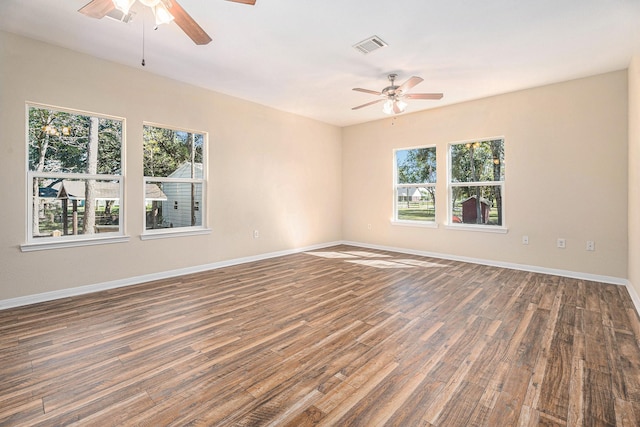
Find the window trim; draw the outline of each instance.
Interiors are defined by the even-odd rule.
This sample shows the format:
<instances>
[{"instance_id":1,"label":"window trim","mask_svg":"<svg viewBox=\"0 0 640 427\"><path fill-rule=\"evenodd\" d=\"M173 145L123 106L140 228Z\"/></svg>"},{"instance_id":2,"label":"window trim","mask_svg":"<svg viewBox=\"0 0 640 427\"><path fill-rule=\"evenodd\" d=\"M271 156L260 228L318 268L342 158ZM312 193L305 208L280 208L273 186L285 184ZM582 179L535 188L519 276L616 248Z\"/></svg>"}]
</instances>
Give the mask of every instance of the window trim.
<instances>
[{"instance_id":1,"label":"window trim","mask_svg":"<svg viewBox=\"0 0 640 427\"><path fill-rule=\"evenodd\" d=\"M451 146L477 142L487 142L498 139L502 141L505 152L503 156L503 163L506 156L506 138L503 136L494 136L490 137L476 138L467 140L448 142L447 147L447 217L444 223L445 229L495 233L508 233L506 207L504 202L502 206L502 225L496 225L469 224L459 223L455 223L451 220L453 216L453 195L452 191L454 187L499 186L502 194L505 195L506 184L505 186L506 179L498 181L486 181L452 182L452 161Z\"/></svg>"},{"instance_id":2,"label":"window trim","mask_svg":"<svg viewBox=\"0 0 640 427\"><path fill-rule=\"evenodd\" d=\"M113 243L127 242L130 238L126 234L125 186L126 156L126 118L118 116L30 101L25 101L25 144L26 154L25 158L26 186L25 190L27 209L25 233L25 242L20 245L21 251L26 252L31 251ZM117 121L121 122L120 161L120 175L59 172L45 172L31 171L29 164L29 112L31 108L49 109L70 114L87 116ZM118 231L99 234L33 237L33 179L41 177L86 180L90 179L101 180L119 180L119 214Z\"/></svg>"},{"instance_id":3,"label":"window trim","mask_svg":"<svg viewBox=\"0 0 640 427\"><path fill-rule=\"evenodd\" d=\"M208 156L209 132L174 126L148 121L143 121L142 125L143 135L143 151L144 149L144 127L147 126L168 129L175 131L203 135L202 160L202 178L180 178L158 177L150 177L143 174L142 181L142 232L140 236L140 240L153 240L167 238L190 236L208 234L212 231L208 226L207 215L209 203L207 195L209 167L208 166ZM201 218L202 224L198 226L190 226L171 228L146 229L146 184L151 182L190 183L202 184L202 202L200 205Z\"/></svg>"},{"instance_id":4,"label":"window trim","mask_svg":"<svg viewBox=\"0 0 640 427\"><path fill-rule=\"evenodd\" d=\"M86 246L99 245L115 243L124 243L129 241L130 237L126 235L109 236L106 232L104 236L91 238L79 239L78 238L68 239L70 237L78 237L76 236L65 236L56 238L60 240L28 243L21 244L19 249L23 252L28 252L41 250L58 249Z\"/></svg>"},{"instance_id":5,"label":"window trim","mask_svg":"<svg viewBox=\"0 0 640 427\"><path fill-rule=\"evenodd\" d=\"M434 200L434 219L432 220L419 221L415 220L404 220L398 219L398 188L403 187L411 187L415 188L426 187L433 188L436 192L438 175L437 168L437 160L438 152L436 144L431 144L402 148L393 148L393 202L391 222L392 225L421 227L428 228L437 228L437 209ZM436 155L436 181L432 183L418 183L402 184L398 183L398 170L397 153L401 151L407 151L421 149L428 149L430 148L435 149Z\"/></svg>"}]
</instances>

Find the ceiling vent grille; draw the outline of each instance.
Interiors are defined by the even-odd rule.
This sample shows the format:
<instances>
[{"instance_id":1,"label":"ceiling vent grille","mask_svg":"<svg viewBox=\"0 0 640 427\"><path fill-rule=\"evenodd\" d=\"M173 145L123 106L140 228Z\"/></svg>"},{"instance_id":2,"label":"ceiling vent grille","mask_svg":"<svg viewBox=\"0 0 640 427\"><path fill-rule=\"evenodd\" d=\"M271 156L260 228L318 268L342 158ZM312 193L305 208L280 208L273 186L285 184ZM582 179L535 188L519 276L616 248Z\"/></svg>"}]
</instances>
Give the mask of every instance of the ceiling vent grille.
<instances>
[{"instance_id":1,"label":"ceiling vent grille","mask_svg":"<svg viewBox=\"0 0 640 427\"><path fill-rule=\"evenodd\" d=\"M382 39L377 36L373 36L353 45L354 48L364 54L367 54L371 52L387 46L387 45Z\"/></svg>"}]
</instances>

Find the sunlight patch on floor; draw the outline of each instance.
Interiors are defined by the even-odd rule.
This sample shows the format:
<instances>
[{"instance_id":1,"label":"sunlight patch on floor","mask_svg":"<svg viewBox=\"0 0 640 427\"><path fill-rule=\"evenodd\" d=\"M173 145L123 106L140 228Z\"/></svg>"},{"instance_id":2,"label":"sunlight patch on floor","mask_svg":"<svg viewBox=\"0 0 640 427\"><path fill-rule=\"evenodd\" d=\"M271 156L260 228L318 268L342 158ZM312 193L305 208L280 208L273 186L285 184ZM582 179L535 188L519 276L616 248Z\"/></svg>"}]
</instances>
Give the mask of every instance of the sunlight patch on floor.
<instances>
[{"instance_id":1,"label":"sunlight patch on floor","mask_svg":"<svg viewBox=\"0 0 640 427\"><path fill-rule=\"evenodd\" d=\"M304 252L307 254L321 257L326 258L356 258L359 256L348 254L350 253L345 253L330 251L323 251L321 252Z\"/></svg>"},{"instance_id":2,"label":"sunlight patch on floor","mask_svg":"<svg viewBox=\"0 0 640 427\"><path fill-rule=\"evenodd\" d=\"M370 252L362 251L348 251L344 252L344 253L357 256L359 257L372 258L390 258L391 256L392 255L388 255Z\"/></svg>"},{"instance_id":3,"label":"sunlight patch on floor","mask_svg":"<svg viewBox=\"0 0 640 427\"><path fill-rule=\"evenodd\" d=\"M386 268L384 269L393 268L416 268L410 265L386 260L376 260L368 259L366 260L348 260L347 262L378 268Z\"/></svg>"},{"instance_id":4,"label":"sunlight patch on floor","mask_svg":"<svg viewBox=\"0 0 640 427\"><path fill-rule=\"evenodd\" d=\"M388 259L394 257L391 255L383 254L366 251L349 250L351 251L319 251L305 252L306 254L325 258L336 259L343 259L347 262L371 267L387 269L411 268L420 267L424 268L445 267L449 265L431 262L423 260L402 258L398 259ZM380 258L388 258L386 259L378 259Z\"/></svg>"},{"instance_id":5,"label":"sunlight patch on floor","mask_svg":"<svg viewBox=\"0 0 640 427\"><path fill-rule=\"evenodd\" d=\"M422 267L430 267L428 268L437 267L448 267L448 265L445 265L426 261L411 259L397 259L399 260L394 260L397 262L410 265Z\"/></svg>"}]
</instances>

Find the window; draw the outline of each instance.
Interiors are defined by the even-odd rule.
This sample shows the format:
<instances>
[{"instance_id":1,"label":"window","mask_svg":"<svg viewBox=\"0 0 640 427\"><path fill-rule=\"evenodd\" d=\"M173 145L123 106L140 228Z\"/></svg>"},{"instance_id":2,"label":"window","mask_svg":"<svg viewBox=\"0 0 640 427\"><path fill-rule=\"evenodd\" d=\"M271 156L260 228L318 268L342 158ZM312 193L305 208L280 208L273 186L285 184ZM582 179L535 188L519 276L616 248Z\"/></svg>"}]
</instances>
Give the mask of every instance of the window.
<instances>
[{"instance_id":1,"label":"window","mask_svg":"<svg viewBox=\"0 0 640 427\"><path fill-rule=\"evenodd\" d=\"M111 236L123 234L122 218L123 214L122 196L123 192L122 158L123 148L123 119L39 105L27 105L28 184L29 196L27 235L28 243L39 243L87 240L97 238L96 234L106 233Z\"/></svg>"},{"instance_id":2,"label":"window","mask_svg":"<svg viewBox=\"0 0 640 427\"><path fill-rule=\"evenodd\" d=\"M489 139L488 140L472 141L450 144L449 198L450 202L449 216L451 225L492 226L504 226L503 202L504 188L504 139Z\"/></svg>"},{"instance_id":3,"label":"window","mask_svg":"<svg viewBox=\"0 0 640 427\"><path fill-rule=\"evenodd\" d=\"M172 129L155 125L144 125L143 132L144 145L145 229L147 234L204 229L204 199L206 183L205 178L206 165L204 164L206 139L205 134L182 130Z\"/></svg>"},{"instance_id":4,"label":"window","mask_svg":"<svg viewBox=\"0 0 640 427\"><path fill-rule=\"evenodd\" d=\"M436 147L426 147L422 148L395 150L395 196L394 217L395 221L421 224L435 222L435 196L436 174Z\"/></svg>"}]
</instances>

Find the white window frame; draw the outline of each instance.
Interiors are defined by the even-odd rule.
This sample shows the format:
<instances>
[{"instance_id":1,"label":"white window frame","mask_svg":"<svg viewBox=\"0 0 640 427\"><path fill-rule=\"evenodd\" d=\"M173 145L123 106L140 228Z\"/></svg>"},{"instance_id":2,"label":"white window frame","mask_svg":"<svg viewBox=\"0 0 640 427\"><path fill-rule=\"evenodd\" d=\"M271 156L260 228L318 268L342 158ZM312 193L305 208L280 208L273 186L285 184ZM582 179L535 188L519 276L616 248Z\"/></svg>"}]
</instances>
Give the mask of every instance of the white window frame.
<instances>
[{"instance_id":1,"label":"white window frame","mask_svg":"<svg viewBox=\"0 0 640 427\"><path fill-rule=\"evenodd\" d=\"M436 160L438 155L436 144L424 145L413 147L393 149L393 210L391 222L393 225L406 226L412 226L432 228L437 228L437 209L434 201L434 221L404 220L398 218L398 188L433 188L435 192L437 181L437 165L436 168L436 182L430 183L422 183L402 184L398 183L399 176L398 173L397 153L401 151L407 151L419 149L428 149L432 148L436 150Z\"/></svg>"},{"instance_id":2,"label":"white window frame","mask_svg":"<svg viewBox=\"0 0 640 427\"><path fill-rule=\"evenodd\" d=\"M494 137L487 137L461 141L450 142L447 146L447 216L445 223L445 228L449 229L495 233L508 233L506 218L506 207L504 202L505 196L505 182L506 178L500 181L484 181L452 182L452 158L451 147L455 145L459 145L478 142L486 142L494 140L502 140L504 150L503 161L506 157L505 136L496 136ZM481 187L484 186L499 186L503 198L502 209L502 225L454 223L452 220L453 216L453 188L458 187Z\"/></svg>"},{"instance_id":3,"label":"white window frame","mask_svg":"<svg viewBox=\"0 0 640 427\"><path fill-rule=\"evenodd\" d=\"M124 190L125 173L126 133L126 119L121 117L75 109L33 102L25 102L25 145L27 154L25 159L27 208L27 222L25 239L26 243L20 245L21 251L26 252L49 249L57 249L71 247L125 242L129 241L129 237L125 235L126 226L125 221L126 216ZM118 121L122 122L122 132L120 160L121 175L56 172L43 172L31 171L29 165L29 108L41 108L74 114ZM98 180L119 181L119 212L118 231L105 233L38 237L33 237L33 217L34 213L33 200L33 181L37 178L70 179L79 180Z\"/></svg>"},{"instance_id":4,"label":"white window frame","mask_svg":"<svg viewBox=\"0 0 640 427\"><path fill-rule=\"evenodd\" d=\"M208 132L204 131L196 130L152 122L144 121L142 126L149 126L194 134L198 134L203 136L202 158L202 178L177 178L144 176L142 184L143 195L142 214L142 227L143 231L140 237L141 240L149 240L176 237L200 235L211 233L211 229L207 227L208 200L207 195L208 169L208 151L209 137ZM146 229L146 183L165 183L191 183L200 184L202 189L202 199L199 205L199 210L201 214L201 225L170 228Z\"/></svg>"}]
</instances>

